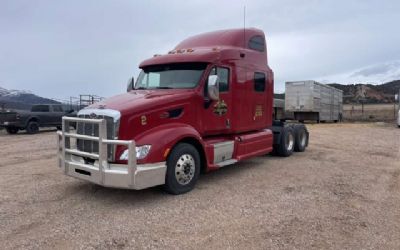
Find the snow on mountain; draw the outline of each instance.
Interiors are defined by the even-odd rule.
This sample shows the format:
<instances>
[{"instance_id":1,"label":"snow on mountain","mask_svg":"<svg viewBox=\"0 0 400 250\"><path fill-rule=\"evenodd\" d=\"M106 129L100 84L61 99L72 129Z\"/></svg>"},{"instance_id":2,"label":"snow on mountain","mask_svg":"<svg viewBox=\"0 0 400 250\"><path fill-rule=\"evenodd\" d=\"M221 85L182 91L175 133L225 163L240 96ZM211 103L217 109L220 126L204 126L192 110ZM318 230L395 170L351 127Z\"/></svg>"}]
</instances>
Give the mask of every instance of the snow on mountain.
<instances>
[{"instance_id":1,"label":"snow on mountain","mask_svg":"<svg viewBox=\"0 0 400 250\"><path fill-rule=\"evenodd\" d=\"M0 105L3 107L11 109L29 109L31 105L36 104L44 104L55 103L53 104L60 103L56 101L51 99L41 97L34 94L29 91L19 90L10 90L0 87Z\"/></svg>"},{"instance_id":2,"label":"snow on mountain","mask_svg":"<svg viewBox=\"0 0 400 250\"><path fill-rule=\"evenodd\" d=\"M316 80L326 83L356 84L360 83L367 84L374 84L372 85L380 84L400 79L400 59L395 61L385 62L367 66L362 68L340 74L333 75L321 77Z\"/></svg>"},{"instance_id":3,"label":"snow on mountain","mask_svg":"<svg viewBox=\"0 0 400 250\"><path fill-rule=\"evenodd\" d=\"M33 94L29 91L21 90L10 90L0 87L0 96L19 96L25 94Z\"/></svg>"}]
</instances>

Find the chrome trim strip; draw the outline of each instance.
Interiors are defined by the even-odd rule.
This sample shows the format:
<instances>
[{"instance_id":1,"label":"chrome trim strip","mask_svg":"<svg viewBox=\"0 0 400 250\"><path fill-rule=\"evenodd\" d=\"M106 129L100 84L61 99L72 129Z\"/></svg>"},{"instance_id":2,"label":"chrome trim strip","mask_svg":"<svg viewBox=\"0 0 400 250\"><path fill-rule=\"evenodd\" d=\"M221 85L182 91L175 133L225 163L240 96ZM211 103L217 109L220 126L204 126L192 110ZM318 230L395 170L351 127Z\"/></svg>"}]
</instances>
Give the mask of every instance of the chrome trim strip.
<instances>
[{"instance_id":1,"label":"chrome trim strip","mask_svg":"<svg viewBox=\"0 0 400 250\"><path fill-rule=\"evenodd\" d=\"M111 109L100 109L87 108L80 110L77 115L77 116L82 115L89 115L93 113L97 115L99 115L113 117L114 121L114 123L117 123L121 116L121 114L119 111Z\"/></svg>"}]
</instances>

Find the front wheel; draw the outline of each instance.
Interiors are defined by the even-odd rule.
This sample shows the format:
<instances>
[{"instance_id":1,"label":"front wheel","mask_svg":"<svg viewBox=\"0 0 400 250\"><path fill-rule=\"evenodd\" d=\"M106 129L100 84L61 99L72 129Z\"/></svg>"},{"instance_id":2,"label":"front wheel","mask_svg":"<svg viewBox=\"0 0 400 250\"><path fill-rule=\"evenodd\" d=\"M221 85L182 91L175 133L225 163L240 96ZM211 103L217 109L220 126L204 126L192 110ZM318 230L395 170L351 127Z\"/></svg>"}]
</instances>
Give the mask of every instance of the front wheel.
<instances>
[{"instance_id":1,"label":"front wheel","mask_svg":"<svg viewBox=\"0 0 400 250\"><path fill-rule=\"evenodd\" d=\"M200 157L198 152L196 148L190 144L184 143L180 143L174 147L167 160L167 171L164 188L167 192L176 195L185 193L192 190L196 183L200 173Z\"/></svg>"},{"instance_id":2,"label":"front wheel","mask_svg":"<svg viewBox=\"0 0 400 250\"><path fill-rule=\"evenodd\" d=\"M34 134L38 132L39 130L39 125L38 123L34 121L30 121L27 126L26 129L27 133L30 134Z\"/></svg>"}]
</instances>

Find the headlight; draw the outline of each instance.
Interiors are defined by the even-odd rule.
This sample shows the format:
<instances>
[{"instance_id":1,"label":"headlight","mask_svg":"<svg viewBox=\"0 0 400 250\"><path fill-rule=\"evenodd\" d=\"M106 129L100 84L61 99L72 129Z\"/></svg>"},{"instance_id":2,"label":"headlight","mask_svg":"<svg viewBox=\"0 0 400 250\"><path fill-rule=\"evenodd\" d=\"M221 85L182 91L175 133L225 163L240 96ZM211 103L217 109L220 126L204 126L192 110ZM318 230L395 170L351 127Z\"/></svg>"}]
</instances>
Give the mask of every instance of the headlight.
<instances>
[{"instance_id":1,"label":"headlight","mask_svg":"<svg viewBox=\"0 0 400 250\"><path fill-rule=\"evenodd\" d=\"M141 159L145 158L148 154L151 148L151 145L142 145L144 146L140 146L136 147L136 157L137 159ZM128 160L128 149L124 150L120 157L120 160Z\"/></svg>"}]
</instances>

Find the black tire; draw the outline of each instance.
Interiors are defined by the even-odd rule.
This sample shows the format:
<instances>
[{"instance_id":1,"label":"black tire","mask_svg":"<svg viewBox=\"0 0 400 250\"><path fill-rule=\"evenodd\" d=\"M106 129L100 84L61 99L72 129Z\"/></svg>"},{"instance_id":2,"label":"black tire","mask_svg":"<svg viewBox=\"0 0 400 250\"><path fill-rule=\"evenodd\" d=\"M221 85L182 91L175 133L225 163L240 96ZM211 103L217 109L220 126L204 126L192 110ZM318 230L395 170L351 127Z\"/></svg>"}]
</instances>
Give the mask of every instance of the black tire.
<instances>
[{"instance_id":1,"label":"black tire","mask_svg":"<svg viewBox=\"0 0 400 250\"><path fill-rule=\"evenodd\" d=\"M306 129L303 125L297 125L294 127L295 139L294 152L304 152L308 144L309 137L308 133Z\"/></svg>"},{"instance_id":2,"label":"black tire","mask_svg":"<svg viewBox=\"0 0 400 250\"><path fill-rule=\"evenodd\" d=\"M58 130L62 130L62 126L56 126L57 131Z\"/></svg>"},{"instance_id":3,"label":"black tire","mask_svg":"<svg viewBox=\"0 0 400 250\"><path fill-rule=\"evenodd\" d=\"M190 144L184 143L179 143L174 147L167 160L167 170L164 188L168 193L176 195L185 193L192 190L196 183L200 173L200 167L201 165L200 156L196 148ZM194 161L194 167L191 166ZM184 164L180 164L181 161Z\"/></svg>"},{"instance_id":4,"label":"black tire","mask_svg":"<svg viewBox=\"0 0 400 250\"><path fill-rule=\"evenodd\" d=\"M295 141L295 137L294 132L292 127L284 127L281 134L279 146L277 144L276 153L278 156L287 157L291 155L293 153Z\"/></svg>"},{"instance_id":5,"label":"black tire","mask_svg":"<svg viewBox=\"0 0 400 250\"><path fill-rule=\"evenodd\" d=\"M19 130L19 128L15 127L7 127L6 130L8 134L17 134Z\"/></svg>"},{"instance_id":6,"label":"black tire","mask_svg":"<svg viewBox=\"0 0 400 250\"><path fill-rule=\"evenodd\" d=\"M38 132L39 130L39 125L38 123L34 121L30 121L27 126L26 129L27 133L30 134L34 134Z\"/></svg>"}]
</instances>

